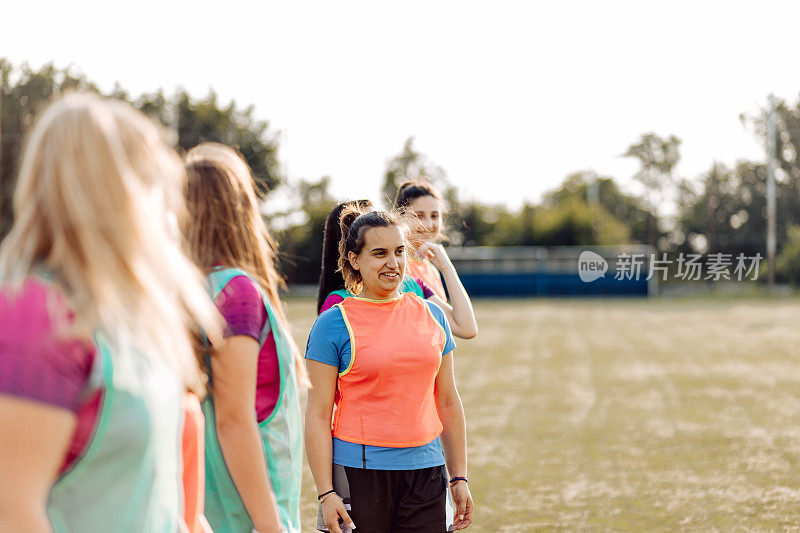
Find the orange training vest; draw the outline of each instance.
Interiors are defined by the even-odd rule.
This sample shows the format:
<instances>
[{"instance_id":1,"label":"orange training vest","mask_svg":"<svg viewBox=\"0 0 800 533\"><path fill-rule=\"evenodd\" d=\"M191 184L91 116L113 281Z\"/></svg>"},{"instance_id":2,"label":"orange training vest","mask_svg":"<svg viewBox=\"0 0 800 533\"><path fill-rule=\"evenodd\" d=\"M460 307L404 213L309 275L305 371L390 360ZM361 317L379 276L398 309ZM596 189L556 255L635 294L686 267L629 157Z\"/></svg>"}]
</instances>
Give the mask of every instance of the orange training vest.
<instances>
[{"instance_id":1,"label":"orange training vest","mask_svg":"<svg viewBox=\"0 0 800 533\"><path fill-rule=\"evenodd\" d=\"M409 258L406 265L406 269L407 275L424 281L434 292L438 296L444 301L447 301L445 290L438 270L426 259L419 261Z\"/></svg>"},{"instance_id":2,"label":"orange training vest","mask_svg":"<svg viewBox=\"0 0 800 533\"><path fill-rule=\"evenodd\" d=\"M396 299L379 301L350 296L338 304L350 335L351 349L350 365L338 377L333 420L333 436L344 441L368 445L399 448L420 446L429 443L439 435L443 428L435 405L434 385L439 369L446 338L444 330L436 320L424 300L411 293L405 293Z\"/></svg>"}]
</instances>

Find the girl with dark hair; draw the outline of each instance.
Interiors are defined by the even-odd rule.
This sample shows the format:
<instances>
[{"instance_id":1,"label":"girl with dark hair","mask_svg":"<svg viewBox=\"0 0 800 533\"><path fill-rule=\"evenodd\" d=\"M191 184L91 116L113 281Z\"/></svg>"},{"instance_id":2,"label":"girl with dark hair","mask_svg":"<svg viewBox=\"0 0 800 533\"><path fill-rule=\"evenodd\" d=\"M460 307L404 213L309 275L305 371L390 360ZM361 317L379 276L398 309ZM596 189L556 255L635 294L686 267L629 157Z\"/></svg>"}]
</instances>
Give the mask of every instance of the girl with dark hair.
<instances>
[{"instance_id":1,"label":"girl with dark hair","mask_svg":"<svg viewBox=\"0 0 800 533\"><path fill-rule=\"evenodd\" d=\"M408 181L400 185L394 203L397 210L415 220L414 228L416 232L411 241L415 245L413 250L408 250L409 259L407 266L408 275L423 282L434 290L439 299L437 303L445 309L451 308L449 320L454 333L463 338L471 338L477 335L477 325L470 299L462 284L455 268L450 260L444 247L439 243L441 239L442 201L438 192L429 183ZM450 305L447 304L449 294Z\"/></svg>"},{"instance_id":2,"label":"girl with dark hair","mask_svg":"<svg viewBox=\"0 0 800 533\"><path fill-rule=\"evenodd\" d=\"M372 207L370 200L361 200L354 202L342 202L332 209L326 221L321 272L319 282L317 305L318 315L352 295L345 287L345 282L338 264L339 250L342 234L340 223L341 214L347 207L355 207L360 212ZM422 279L407 272L402 281L400 292L411 292L424 299L429 299L441 307L451 326L453 334L461 338L472 338L478 333L471 302L458 281L459 291L452 297L452 307L443 299ZM418 231L413 235L419 235Z\"/></svg>"},{"instance_id":3,"label":"girl with dark hair","mask_svg":"<svg viewBox=\"0 0 800 533\"><path fill-rule=\"evenodd\" d=\"M340 219L342 211L349 206L355 206L361 211L370 210L373 204L368 200L358 200L351 202L343 202L334 207L327 217L324 236L322 262L318 288L317 309L318 315L351 295L345 287L344 279L338 268L339 245L341 238ZM412 292L424 298L431 297L435 293L420 280L406 276L401 287L401 292Z\"/></svg>"},{"instance_id":4,"label":"girl with dark hair","mask_svg":"<svg viewBox=\"0 0 800 533\"><path fill-rule=\"evenodd\" d=\"M299 503L302 461L302 424L299 400L300 389L306 380L303 360L294 346L278 294L282 281L275 268L276 245L262 219L249 168L241 156L223 144L206 143L192 149L185 158L188 175L188 204L193 224L188 228L187 238L197 263L205 271L211 294L227 325L224 344L215 348L207 360L211 393L203 403L206 420L205 442L206 476L205 507L206 517L214 530L229 532L300 532Z\"/></svg>"},{"instance_id":5,"label":"girl with dark hair","mask_svg":"<svg viewBox=\"0 0 800 533\"><path fill-rule=\"evenodd\" d=\"M464 413L453 374L453 340L445 314L437 304L400 290L406 267L406 240L404 223L393 214L377 211L362 213L354 206L346 206L342 211L338 263L347 290L353 294L318 316L309 337L306 356L311 385L306 416L306 444L308 460L317 487L320 504L319 530L341 533L344 526L368 532L441 532L468 527L473 518L473 503L467 483L466 433ZM456 517L447 503L448 489L456 508Z\"/></svg>"},{"instance_id":6,"label":"girl with dark hair","mask_svg":"<svg viewBox=\"0 0 800 533\"><path fill-rule=\"evenodd\" d=\"M317 306L317 313L319 314L343 300L345 296L339 291L346 291L343 278L338 269L339 243L341 234L340 219L342 211L348 206L355 205L361 210L367 210L373 208L370 200L365 199L351 202L343 202L336 205L330 212L326 220L324 235L321 268L318 287Z\"/></svg>"}]
</instances>

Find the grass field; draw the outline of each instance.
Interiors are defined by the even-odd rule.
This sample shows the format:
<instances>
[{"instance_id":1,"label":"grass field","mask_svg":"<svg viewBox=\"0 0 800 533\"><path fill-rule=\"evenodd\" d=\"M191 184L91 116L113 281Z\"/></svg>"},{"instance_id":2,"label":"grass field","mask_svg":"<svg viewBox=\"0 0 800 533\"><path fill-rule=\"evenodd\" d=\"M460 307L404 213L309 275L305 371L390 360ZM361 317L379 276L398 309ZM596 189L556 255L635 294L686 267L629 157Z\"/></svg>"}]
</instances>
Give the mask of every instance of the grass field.
<instances>
[{"instance_id":1,"label":"grass field","mask_svg":"<svg viewBox=\"0 0 800 533\"><path fill-rule=\"evenodd\" d=\"M456 374L468 421L470 485L476 505L476 519L467 531L498 532L545 530L645 531L662 530L800 530L800 300L719 300L679 299L671 300L521 300L475 302L480 331L476 340L460 341L456 354ZM303 347L315 315L312 300L289 300L289 315L299 343ZM312 532L316 512L313 485L306 471L303 508L304 524Z\"/></svg>"}]
</instances>

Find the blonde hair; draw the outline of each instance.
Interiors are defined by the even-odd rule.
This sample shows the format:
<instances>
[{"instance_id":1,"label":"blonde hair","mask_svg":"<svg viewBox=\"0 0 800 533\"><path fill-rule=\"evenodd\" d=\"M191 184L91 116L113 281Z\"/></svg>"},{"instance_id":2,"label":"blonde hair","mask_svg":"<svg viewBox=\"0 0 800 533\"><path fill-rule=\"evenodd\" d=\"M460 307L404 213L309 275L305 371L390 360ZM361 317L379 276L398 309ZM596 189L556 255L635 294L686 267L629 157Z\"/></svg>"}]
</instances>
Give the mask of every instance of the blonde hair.
<instances>
[{"instance_id":1,"label":"blonde hair","mask_svg":"<svg viewBox=\"0 0 800 533\"><path fill-rule=\"evenodd\" d=\"M180 241L179 218L186 216L182 193L186 176L180 160L151 121L127 104L87 94L70 94L50 105L37 122L24 153L13 203L16 222L0 249L0 281L19 286L25 278L43 267L64 290L75 313L74 331L87 336L99 329L122 347L135 346L138 353L167 361L178 372L187 388L202 393L205 384L194 359L193 333L200 325L214 342L220 338L220 317L205 291L202 274L185 254Z\"/></svg>"},{"instance_id":2,"label":"blonde hair","mask_svg":"<svg viewBox=\"0 0 800 533\"><path fill-rule=\"evenodd\" d=\"M240 268L254 277L266 292L282 326L295 358L299 384L308 385L304 361L292 338L278 291L286 285L275 267L278 245L269 232L260 211L260 206L250 169L241 155L227 146L216 143L202 143L186 153L185 162L188 175L187 201L192 221L186 228L187 239L196 263L207 273L216 265Z\"/></svg>"}]
</instances>

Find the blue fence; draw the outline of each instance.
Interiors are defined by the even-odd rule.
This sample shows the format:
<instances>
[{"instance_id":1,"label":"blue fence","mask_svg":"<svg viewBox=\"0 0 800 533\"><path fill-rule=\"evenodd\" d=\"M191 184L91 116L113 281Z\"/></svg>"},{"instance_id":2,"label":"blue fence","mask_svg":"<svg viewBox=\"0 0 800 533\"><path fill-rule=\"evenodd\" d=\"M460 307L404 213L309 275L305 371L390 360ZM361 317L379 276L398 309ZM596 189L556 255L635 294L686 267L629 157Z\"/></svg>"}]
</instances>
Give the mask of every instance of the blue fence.
<instances>
[{"instance_id":1,"label":"blue fence","mask_svg":"<svg viewBox=\"0 0 800 533\"><path fill-rule=\"evenodd\" d=\"M612 277L601 278L589 283L583 282L577 274L541 273L524 273L516 274L501 273L497 274L467 274L459 275L470 297L531 297L611 296L646 297L649 293L649 283L645 280L617 280Z\"/></svg>"},{"instance_id":2,"label":"blue fence","mask_svg":"<svg viewBox=\"0 0 800 533\"><path fill-rule=\"evenodd\" d=\"M645 297L657 292L655 281L647 281L651 248L632 244L631 246L575 247L542 248L538 247L450 247L448 252L468 293L473 297ZM578 268L580 253L589 250L609 264L604 276L588 281L582 280ZM645 257L636 275L617 276L617 258L623 254L637 254Z\"/></svg>"}]
</instances>

